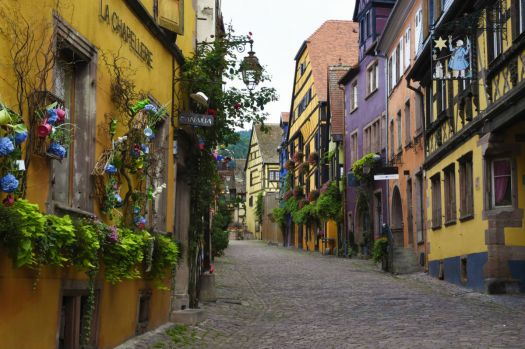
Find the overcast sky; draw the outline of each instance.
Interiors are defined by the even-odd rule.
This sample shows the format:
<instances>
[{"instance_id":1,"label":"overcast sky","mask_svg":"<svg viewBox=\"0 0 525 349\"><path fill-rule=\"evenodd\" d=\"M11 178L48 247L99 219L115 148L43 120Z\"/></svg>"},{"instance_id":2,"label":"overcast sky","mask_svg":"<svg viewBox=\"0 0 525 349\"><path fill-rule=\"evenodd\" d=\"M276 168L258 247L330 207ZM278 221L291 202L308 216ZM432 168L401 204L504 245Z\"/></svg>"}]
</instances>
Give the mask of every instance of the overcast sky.
<instances>
[{"instance_id":1,"label":"overcast sky","mask_svg":"<svg viewBox=\"0 0 525 349\"><path fill-rule=\"evenodd\" d=\"M279 101L268 106L267 110L270 114L269 122L278 123L281 111L289 111L293 86L294 58L301 45L321 24L330 19L352 20L355 0L222 0L222 11L226 23L231 23L237 35L253 33L254 45L254 50L261 64L265 66L272 77L271 86L275 87L279 95ZM247 124L245 128L251 128Z\"/></svg>"}]
</instances>

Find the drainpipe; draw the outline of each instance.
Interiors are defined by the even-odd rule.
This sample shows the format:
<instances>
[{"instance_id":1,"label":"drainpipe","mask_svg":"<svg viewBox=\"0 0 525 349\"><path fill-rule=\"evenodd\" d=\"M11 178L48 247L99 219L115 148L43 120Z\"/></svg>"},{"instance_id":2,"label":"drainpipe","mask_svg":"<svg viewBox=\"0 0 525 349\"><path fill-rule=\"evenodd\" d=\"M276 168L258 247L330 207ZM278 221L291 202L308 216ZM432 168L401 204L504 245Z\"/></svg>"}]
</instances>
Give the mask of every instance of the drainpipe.
<instances>
[{"instance_id":1,"label":"drainpipe","mask_svg":"<svg viewBox=\"0 0 525 349\"><path fill-rule=\"evenodd\" d=\"M347 184L345 179L345 184L343 192L343 203L344 211L343 220L344 238L345 236L344 243L344 254L347 259L348 257L348 250L349 232L348 234L349 229L348 224L349 224L347 216L348 216L347 207ZM346 101L345 86L338 84L338 88L343 91L343 108L344 112L343 119L343 145L346 135L345 133L346 129ZM346 178L346 167L347 163L346 154L346 150L344 146L343 148L345 164L344 168L345 168L344 175ZM338 170L338 177L339 175L339 168Z\"/></svg>"},{"instance_id":2,"label":"drainpipe","mask_svg":"<svg viewBox=\"0 0 525 349\"><path fill-rule=\"evenodd\" d=\"M386 120L385 131L385 163L389 162L388 161L389 147L389 141L388 137L389 133L389 124L388 101L388 87L390 83L388 79L388 60L387 56L379 52L376 48L375 54L378 58L383 59L384 63L384 69L385 93L385 116ZM386 191L386 222L383 223L390 226L390 214L389 210L390 206L389 195L389 180L387 180Z\"/></svg>"}]
</instances>

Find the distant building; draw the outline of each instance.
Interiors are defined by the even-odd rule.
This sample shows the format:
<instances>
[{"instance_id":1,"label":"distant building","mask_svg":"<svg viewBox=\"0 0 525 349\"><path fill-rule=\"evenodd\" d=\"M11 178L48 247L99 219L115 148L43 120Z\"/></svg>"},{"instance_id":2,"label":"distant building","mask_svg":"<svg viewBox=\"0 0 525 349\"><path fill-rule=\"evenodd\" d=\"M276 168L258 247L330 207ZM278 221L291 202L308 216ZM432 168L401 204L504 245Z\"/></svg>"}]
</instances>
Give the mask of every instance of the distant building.
<instances>
[{"instance_id":1,"label":"distant building","mask_svg":"<svg viewBox=\"0 0 525 349\"><path fill-rule=\"evenodd\" d=\"M292 186L294 191L294 196L298 200L301 208L309 203L307 199L311 193L311 198L317 197L323 184L330 179L327 172L322 176L322 161L330 149L329 141L328 98L328 67L335 65L352 65L357 62L358 48L357 44L358 28L357 23L349 21L329 20L322 25L308 38L302 44L295 57L296 65L294 75L293 97L288 132L288 152L294 163ZM338 237L337 226L333 221L319 224L309 219L306 221L291 225L293 232L292 240L295 247L312 251L321 249L326 250L322 245L323 241L329 241L330 245L326 246L332 250L337 250Z\"/></svg>"},{"instance_id":2,"label":"distant building","mask_svg":"<svg viewBox=\"0 0 525 349\"><path fill-rule=\"evenodd\" d=\"M281 141L281 130L279 124L265 124L263 130L261 125L253 125L250 140L246 163L244 168L246 176L246 222L248 231L252 232L257 239L262 239L262 228L256 217L255 210L259 193L264 198L267 193L277 193L279 189L279 181L280 177L279 160L277 149ZM271 210L263 213L266 215L270 214Z\"/></svg>"}]
</instances>

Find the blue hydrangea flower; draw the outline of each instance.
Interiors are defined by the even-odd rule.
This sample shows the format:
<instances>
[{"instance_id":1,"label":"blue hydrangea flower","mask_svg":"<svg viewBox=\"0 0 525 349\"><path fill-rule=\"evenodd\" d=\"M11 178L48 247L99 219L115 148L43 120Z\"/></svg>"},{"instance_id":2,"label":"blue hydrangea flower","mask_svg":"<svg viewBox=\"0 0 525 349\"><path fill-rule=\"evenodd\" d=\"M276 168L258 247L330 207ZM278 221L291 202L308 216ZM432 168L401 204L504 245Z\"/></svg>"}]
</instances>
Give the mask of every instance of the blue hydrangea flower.
<instances>
[{"instance_id":1,"label":"blue hydrangea flower","mask_svg":"<svg viewBox=\"0 0 525 349\"><path fill-rule=\"evenodd\" d=\"M141 148L144 154L149 154L149 146L145 145L147 144L143 144L142 143Z\"/></svg>"},{"instance_id":2,"label":"blue hydrangea flower","mask_svg":"<svg viewBox=\"0 0 525 349\"><path fill-rule=\"evenodd\" d=\"M107 164L105 167L105 172L109 174L115 174L117 172L117 168L112 164Z\"/></svg>"},{"instance_id":3,"label":"blue hydrangea flower","mask_svg":"<svg viewBox=\"0 0 525 349\"><path fill-rule=\"evenodd\" d=\"M21 132L15 132L15 138L14 136L15 142L16 144L20 144L24 142L27 139L28 135L27 131L23 131Z\"/></svg>"},{"instance_id":4,"label":"blue hydrangea flower","mask_svg":"<svg viewBox=\"0 0 525 349\"><path fill-rule=\"evenodd\" d=\"M63 158L66 156L66 150L62 145L52 142L54 143L51 143L48 149L48 151L49 153L57 156L62 159Z\"/></svg>"},{"instance_id":5,"label":"blue hydrangea flower","mask_svg":"<svg viewBox=\"0 0 525 349\"><path fill-rule=\"evenodd\" d=\"M144 110L145 110L154 114L157 113L157 108L152 104L148 104L144 106Z\"/></svg>"},{"instance_id":6,"label":"blue hydrangea flower","mask_svg":"<svg viewBox=\"0 0 525 349\"><path fill-rule=\"evenodd\" d=\"M116 208L119 208L123 206L123 200L119 194L120 193L114 193L115 205Z\"/></svg>"},{"instance_id":7,"label":"blue hydrangea flower","mask_svg":"<svg viewBox=\"0 0 525 349\"><path fill-rule=\"evenodd\" d=\"M47 111L48 116L47 121L47 123L52 125L56 123L58 119L58 115L57 114L56 109L50 109L48 110Z\"/></svg>"},{"instance_id":8,"label":"blue hydrangea flower","mask_svg":"<svg viewBox=\"0 0 525 349\"><path fill-rule=\"evenodd\" d=\"M14 146L12 141L7 137L3 137L1 138L0 139L0 156L6 156L13 152L14 150Z\"/></svg>"},{"instance_id":9,"label":"blue hydrangea flower","mask_svg":"<svg viewBox=\"0 0 525 349\"><path fill-rule=\"evenodd\" d=\"M15 191L18 187L19 183L15 176L10 173L8 173L8 174L1 178L0 181L0 189L4 192L10 193Z\"/></svg>"},{"instance_id":10,"label":"blue hydrangea flower","mask_svg":"<svg viewBox=\"0 0 525 349\"><path fill-rule=\"evenodd\" d=\"M154 139L155 137L155 135L152 129L148 127L147 126L144 130L144 135L150 140Z\"/></svg>"},{"instance_id":11,"label":"blue hydrangea flower","mask_svg":"<svg viewBox=\"0 0 525 349\"><path fill-rule=\"evenodd\" d=\"M141 210L140 207L134 207L133 210L134 214L137 215L139 214Z\"/></svg>"},{"instance_id":12,"label":"blue hydrangea flower","mask_svg":"<svg viewBox=\"0 0 525 349\"><path fill-rule=\"evenodd\" d=\"M135 216L134 218L134 222L137 227L141 229L144 229L147 223L147 221L145 217L143 216Z\"/></svg>"}]
</instances>

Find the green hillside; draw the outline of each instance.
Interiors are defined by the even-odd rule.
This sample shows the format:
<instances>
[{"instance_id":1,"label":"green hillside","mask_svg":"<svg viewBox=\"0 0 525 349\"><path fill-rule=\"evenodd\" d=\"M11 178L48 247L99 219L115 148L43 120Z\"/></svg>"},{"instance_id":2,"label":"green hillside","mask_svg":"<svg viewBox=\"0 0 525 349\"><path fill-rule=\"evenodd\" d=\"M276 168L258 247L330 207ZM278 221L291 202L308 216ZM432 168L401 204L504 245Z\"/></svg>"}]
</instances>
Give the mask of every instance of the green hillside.
<instances>
[{"instance_id":1,"label":"green hillside","mask_svg":"<svg viewBox=\"0 0 525 349\"><path fill-rule=\"evenodd\" d=\"M220 154L224 156L231 156L232 152L235 159L245 159L247 154L250 140L251 130L243 130L236 132L239 136L240 140L235 144L231 144L226 148L231 151L231 153L227 151L219 151Z\"/></svg>"}]
</instances>

